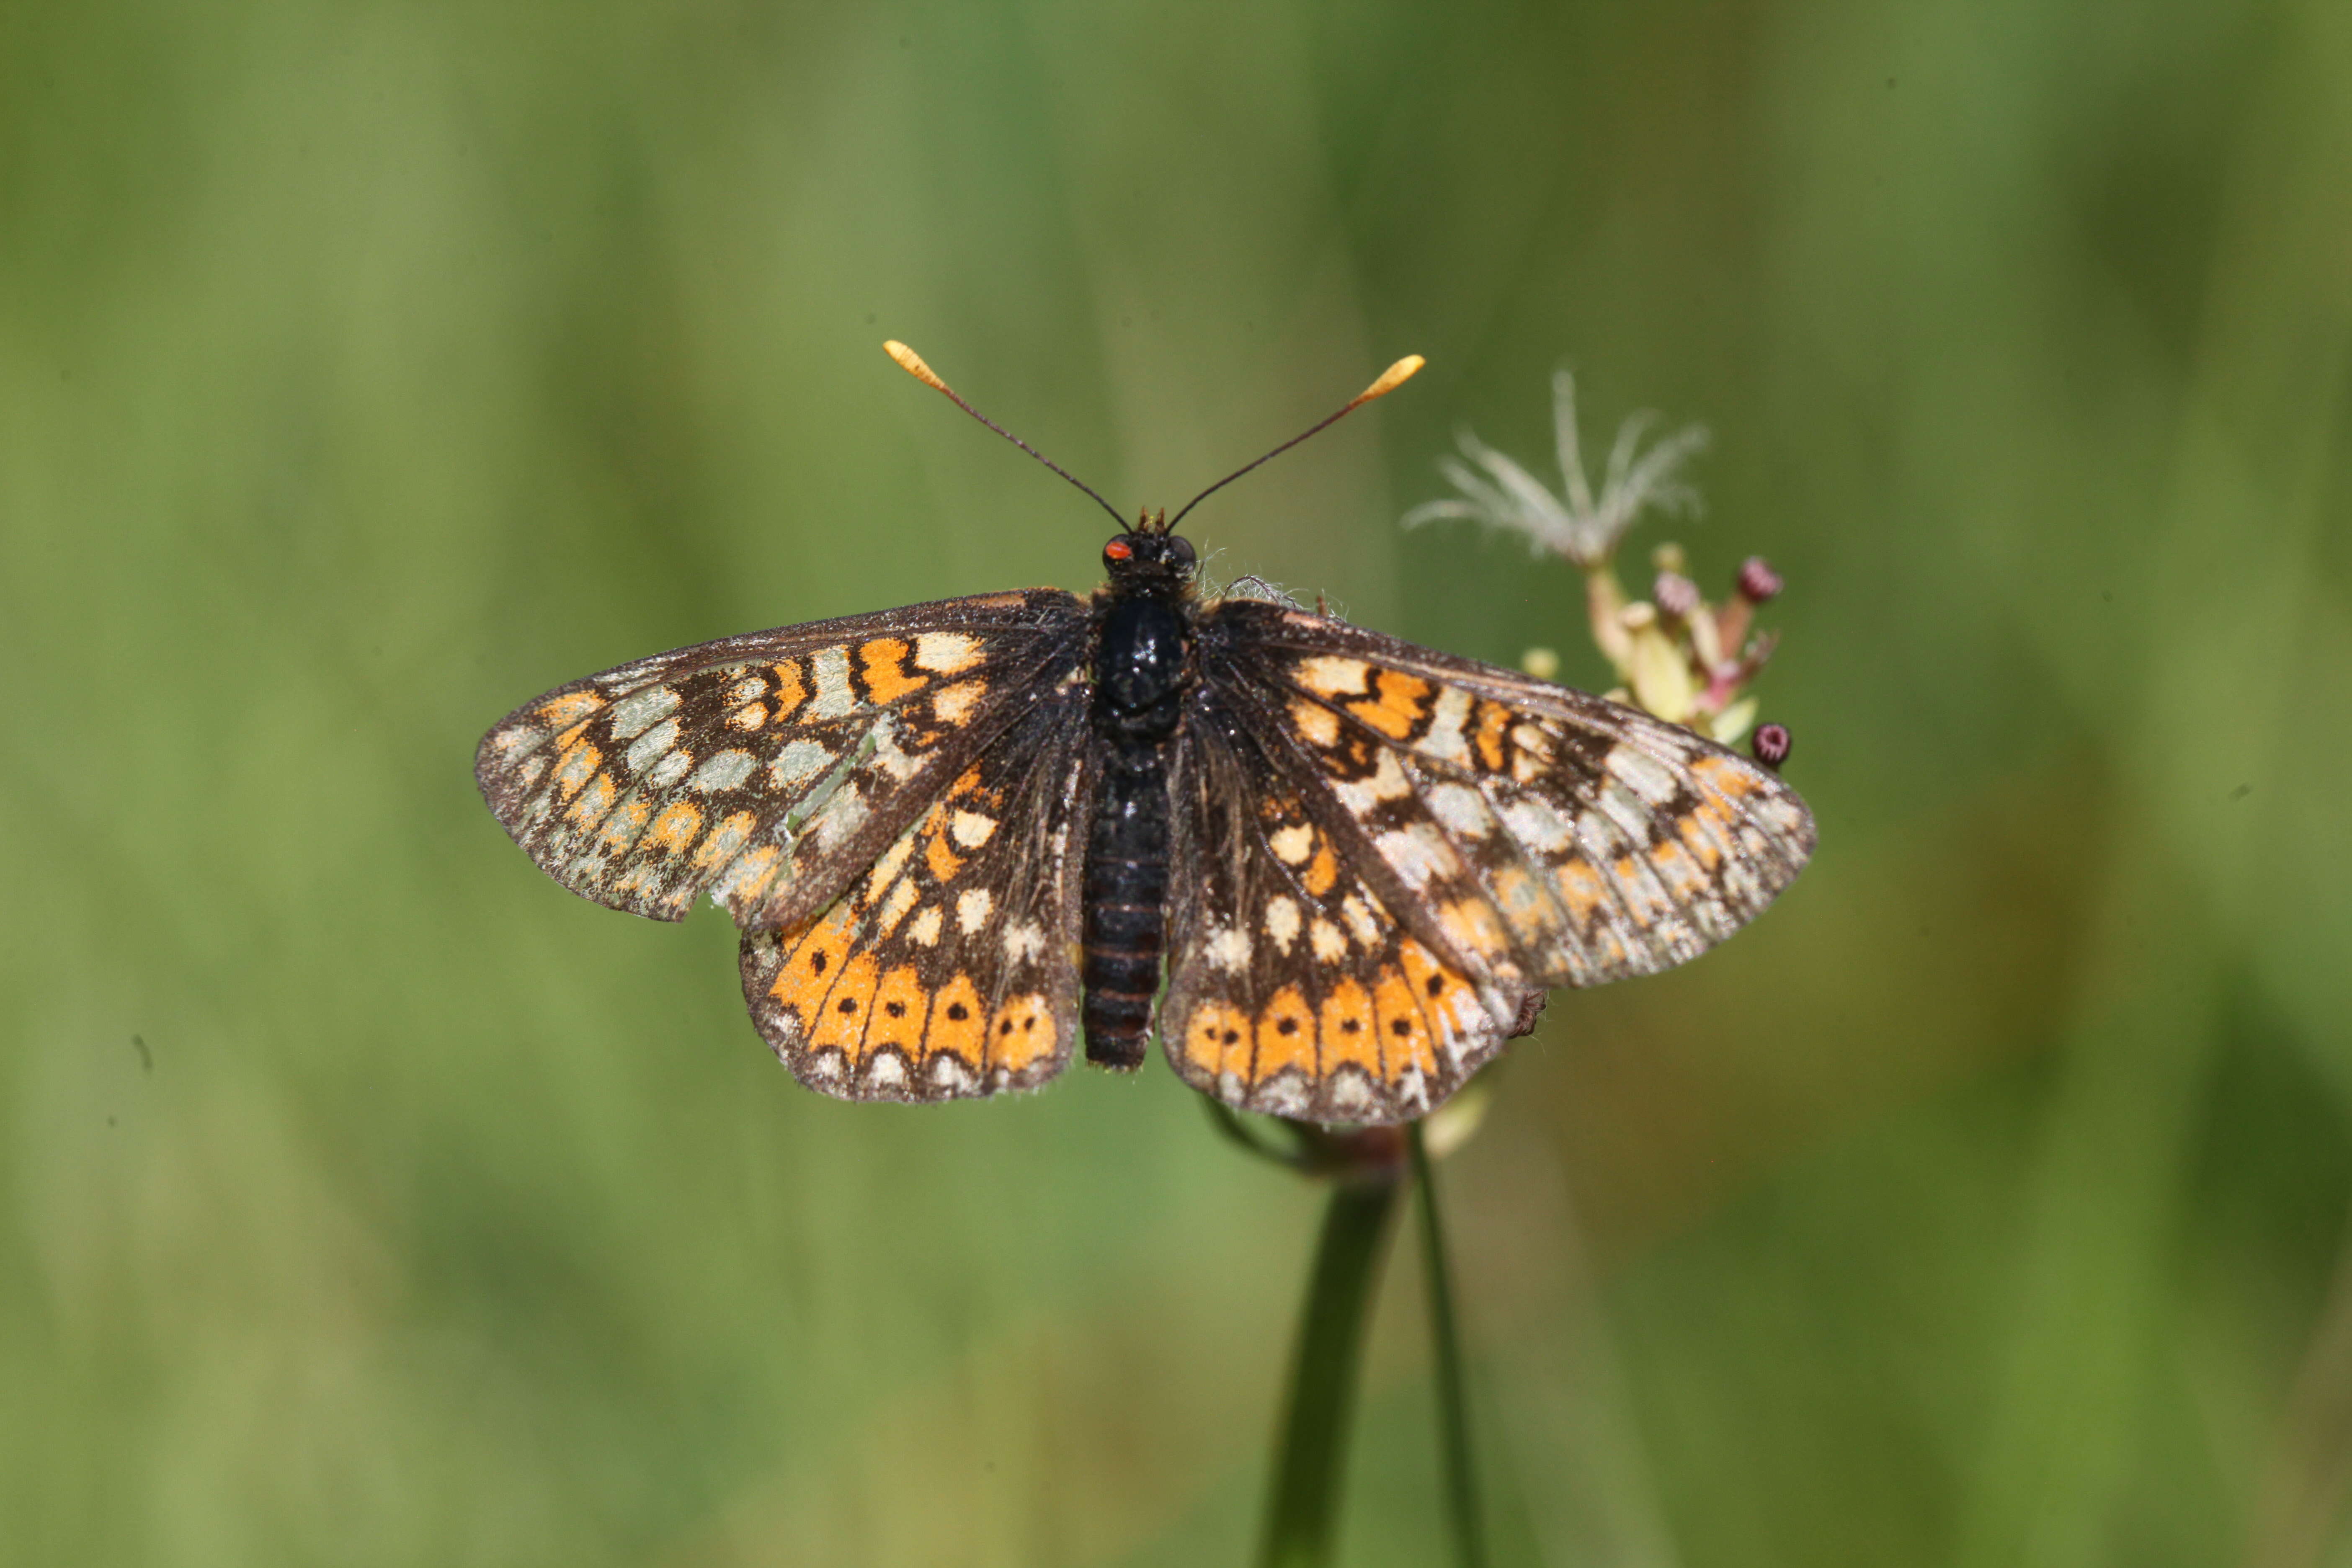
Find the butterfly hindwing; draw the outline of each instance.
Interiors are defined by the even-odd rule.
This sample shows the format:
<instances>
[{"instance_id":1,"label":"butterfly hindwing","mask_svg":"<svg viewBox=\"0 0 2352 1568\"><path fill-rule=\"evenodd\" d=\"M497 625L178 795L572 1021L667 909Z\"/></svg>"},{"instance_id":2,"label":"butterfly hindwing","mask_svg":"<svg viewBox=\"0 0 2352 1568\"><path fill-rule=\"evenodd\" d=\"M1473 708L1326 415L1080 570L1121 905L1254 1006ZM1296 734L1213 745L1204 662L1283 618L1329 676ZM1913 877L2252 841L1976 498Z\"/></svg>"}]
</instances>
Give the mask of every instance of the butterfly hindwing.
<instances>
[{"instance_id":1,"label":"butterfly hindwing","mask_svg":"<svg viewBox=\"0 0 2352 1568\"><path fill-rule=\"evenodd\" d=\"M1364 879L1362 861L1311 812L1306 795L1204 690L1174 768L1171 976L1158 1024L1165 1053L1178 1074L1198 1089L1242 1109L1306 1120L1388 1123L1418 1117L1441 1102L1511 1034L1529 993L1478 978L1421 942Z\"/></svg>"},{"instance_id":2,"label":"butterfly hindwing","mask_svg":"<svg viewBox=\"0 0 2352 1568\"><path fill-rule=\"evenodd\" d=\"M746 1001L762 1036L803 1084L843 1099L914 1101L977 1096L1035 1087L1063 1070L1078 1034L1076 944L1085 803L1088 797L1087 688L1074 680L1031 693L1023 715L924 806L835 904L791 929L747 931L740 951Z\"/></svg>"},{"instance_id":3,"label":"butterfly hindwing","mask_svg":"<svg viewBox=\"0 0 2352 1568\"><path fill-rule=\"evenodd\" d=\"M538 864L564 887L602 904L656 918L678 921L706 889L746 927L796 923L873 858L1021 711L1036 689L1050 688L1084 658L1086 608L1066 592L1035 590L954 600L725 639L635 662L555 689L524 705L488 732L477 753L477 779L494 814Z\"/></svg>"},{"instance_id":4,"label":"butterfly hindwing","mask_svg":"<svg viewBox=\"0 0 2352 1568\"><path fill-rule=\"evenodd\" d=\"M1425 943L1480 982L1517 989L1589 984L1661 970L1696 955L1758 914L1800 871L1813 846L1813 822L1797 794L1768 771L1684 730L1600 699L1282 606L1228 600L1202 618L1202 681L1267 742L1269 760L1293 778L1347 855Z\"/></svg>"}]
</instances>

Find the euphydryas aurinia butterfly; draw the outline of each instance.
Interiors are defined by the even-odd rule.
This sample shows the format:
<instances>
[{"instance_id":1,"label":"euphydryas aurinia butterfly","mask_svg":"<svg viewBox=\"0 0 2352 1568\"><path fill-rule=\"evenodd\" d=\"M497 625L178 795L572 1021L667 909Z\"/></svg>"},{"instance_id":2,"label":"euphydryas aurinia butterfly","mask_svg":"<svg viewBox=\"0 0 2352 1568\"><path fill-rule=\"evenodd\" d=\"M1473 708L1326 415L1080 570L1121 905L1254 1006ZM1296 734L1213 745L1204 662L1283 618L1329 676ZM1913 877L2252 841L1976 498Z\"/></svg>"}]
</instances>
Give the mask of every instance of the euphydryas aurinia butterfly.
<instances>
[{"instance_id":1,"label":"euphydryas aurinia butterfly","mask_svg":"<svg viewBox=\"0 0 2352 1568\"><path fill-rule=\"evenodd\" d=\"M706 891L741 926L740 978L756 1026L802 1083L841 1098L920 1102L1036 1087L1063 1069L1081 1036L1091 1062L1135 1068L1152 1032L1184 1080L1236 1108L1324 1121L1399 1122L1433 1109L1526 1023L1547 987L1589 985L1677 965L1733 933L1795 878L1815 842L1804 803L1771 773L1686 731L1609 701L1265 599L1203 595L1192 547L1160 513L1115 535L1103 549L1108 581L1087 600L1050 588L987 595L731 637L632 663L547 692L500 721L479 746L477 777L498 820L557 882L603 905L676 921ZM1347 407L1384 394L1420 367L1403 360ZM948 392L912 351L889 345L903 367Z\"/></svg>"}]
</instances>

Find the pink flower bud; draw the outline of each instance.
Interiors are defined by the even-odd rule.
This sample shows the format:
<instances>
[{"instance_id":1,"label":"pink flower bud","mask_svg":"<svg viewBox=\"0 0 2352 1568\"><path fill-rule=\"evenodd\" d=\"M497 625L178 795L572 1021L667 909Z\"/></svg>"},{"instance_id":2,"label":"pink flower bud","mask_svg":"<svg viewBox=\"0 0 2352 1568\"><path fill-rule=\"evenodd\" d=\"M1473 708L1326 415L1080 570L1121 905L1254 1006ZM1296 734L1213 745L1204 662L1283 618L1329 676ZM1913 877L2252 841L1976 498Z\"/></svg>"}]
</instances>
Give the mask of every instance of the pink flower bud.
<instances>
[{"instance_id":1,"label":"pink flower bud","mask_svg":"<svg viewBox=\"0 0 2352 1568\"><path fill-rule=\"evenodd\" d=\"M1653 591L1653 599L1664 615L1676 620L1687 620L1702 607L1703 601L1697 585L1689 578L1676 572L1664 571L1657 574Z\"/></svg>"},{"instance_id":2,"label":"pink flower bud","mask_svg":"<svg viewBox=\"0 0 2352 1568\"><path fill-rule=\"evenodd\" d=\"M1792 739L1788 729L1777 723L1769 723L1758 727L1751 737L1751 749L1756 760L1769 769L1776 771L1784 763L1791 750Z\"/></svg>"},{"instance_id":3,"label":"pink flower bud","mask_svg":"<svg viewBox=\"0 0 2352 1568\"><path fill-rule=\"evenodd\" d=\"M1740 567L1737 579L1737 589L1741 597L1753 605L1761 605L1778 596L1783 589L1783 580L1762 557L1749 557Z\"/></svg>"}]
</instances>

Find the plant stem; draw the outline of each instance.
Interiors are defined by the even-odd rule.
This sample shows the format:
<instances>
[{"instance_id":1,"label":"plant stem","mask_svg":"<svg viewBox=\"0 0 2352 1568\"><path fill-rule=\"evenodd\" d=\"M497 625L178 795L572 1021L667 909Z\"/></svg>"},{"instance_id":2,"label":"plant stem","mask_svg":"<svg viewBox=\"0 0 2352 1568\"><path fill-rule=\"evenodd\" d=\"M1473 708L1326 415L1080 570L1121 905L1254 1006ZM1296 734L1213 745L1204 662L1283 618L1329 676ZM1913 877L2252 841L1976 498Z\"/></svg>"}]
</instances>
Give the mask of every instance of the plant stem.
<instances>
[{"instance_id":1,"label":"plant stem","mask_svg":"<svg viewBox=\"0 0 2352 1568\"><path fill-rule=\"evenodd\" d=\"M1407 1128L1412 1164L1416 1187L1423 1271L1428 1291L1428 1316L1433 1338L1444 1487L1457 1563L1461 1568L1483 1568L1486 1559L1467 1412L1466 1386L1433 1166L1425 1149L1421 1122Z\"/></svg>"},{"instance_id":2,"label":"plant stem","mask_svg":"<svg viewBox=\"0 0 2352 1568\"><path fill-rule=\"evenodd\" d=\"M1384 1243L1400 1184L1393 1173L1378 1173L1359 1179L1333 1181L1296 1348L1288 1399L1259 1559L1261 1568L1320 1568L1332 1561L1339 1487L1364 1337Z\"/></svg>"}]
</instances>

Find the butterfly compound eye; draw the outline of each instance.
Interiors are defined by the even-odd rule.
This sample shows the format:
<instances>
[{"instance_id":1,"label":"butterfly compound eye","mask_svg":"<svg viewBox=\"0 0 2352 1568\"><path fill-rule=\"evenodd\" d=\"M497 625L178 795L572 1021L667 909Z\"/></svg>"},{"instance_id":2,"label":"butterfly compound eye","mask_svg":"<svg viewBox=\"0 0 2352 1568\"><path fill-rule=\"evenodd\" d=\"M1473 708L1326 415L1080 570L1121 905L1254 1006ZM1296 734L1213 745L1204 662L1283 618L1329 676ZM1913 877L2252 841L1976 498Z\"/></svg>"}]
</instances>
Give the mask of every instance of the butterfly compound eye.
<instances>
[{"instance_id":1,"label":"butterfly compound eye","mask_svg":"<svg viewBox=\"0 0 2352 1568\"><path fill-rule=\"evenodd\" d=\"M1189 541L1180 535L1171 535L1167 541L1171 561L1179 567L1191 567L1195 562L1195 552Z\"/></svg>"}]
</instances>

